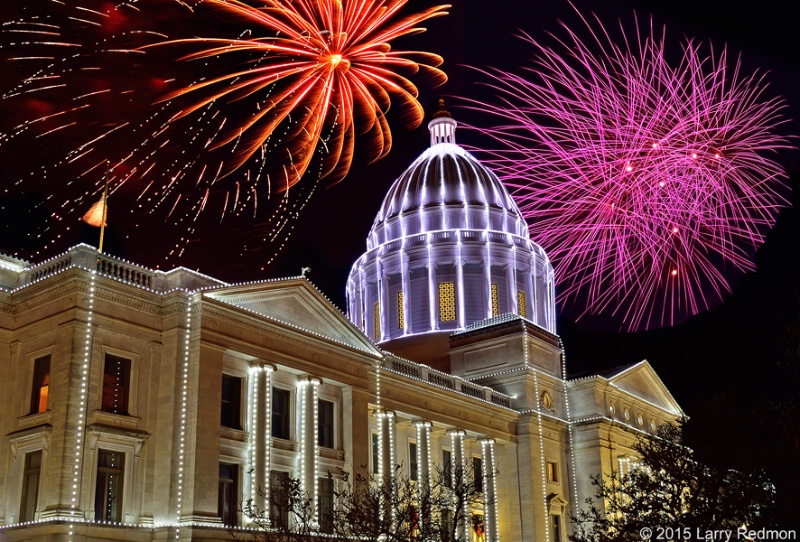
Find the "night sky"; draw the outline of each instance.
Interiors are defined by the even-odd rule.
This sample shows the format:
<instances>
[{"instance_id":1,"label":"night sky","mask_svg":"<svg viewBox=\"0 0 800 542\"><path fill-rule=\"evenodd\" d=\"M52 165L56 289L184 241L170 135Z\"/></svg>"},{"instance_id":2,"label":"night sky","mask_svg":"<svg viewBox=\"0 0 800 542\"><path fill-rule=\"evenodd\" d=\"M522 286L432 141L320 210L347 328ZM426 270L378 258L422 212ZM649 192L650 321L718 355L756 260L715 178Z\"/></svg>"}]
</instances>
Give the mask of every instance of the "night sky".
<instances>
[{"instance_id":1,"label":"night sky","mask_svg":"<svg viewBox=\"0 0 800 542\"><path fill-rule=\"evenodd\" d=\"M737 279L733 295L722 305L673 328L634 334L615 333L600 319L575 323L567 310L558 323L566 347L568 368L573 373L648 359L695 423L695 430L717 441L710 454L727 445L730 459L748 466L771 463L770 474L780 476L779 491L787 499L800 497L797 461L800 451L798 342L800 218L795 208L786 207L757 258L758 271ZM220 222L218 213L205 211L193 235L165 220L163 214L127 209L120 219L111 199L106 249L110 254L163 270L182 264L229 282L298 275L302 267L311 267L310 280L340 308L344 307L344 284L351 265L366 249L366 237L383 196L393 181L429 145L425 125L411 132L389 111L394 143L390 156L370 165L358 151L348 177L332 187L320 186L296 221L285 247L270 265L266 265L276 246L263 243L259 223L240 218ZM654 26L666 25L668 38L677 46L685 36L727 47L732 56L741 54L743 71L766 70L769 96L780 95L787 99L786 117L800 120L800 54L797 47L797 21L782 1L611 0L575 3L584 15L594 11L610 29L619 21L632 32L634 11L645 22L652 14ZM490 97L478 74L466 66L514 70L529 63L532 50L517 37L521 30L547 43L549 31L559 35L559 20L580 29L580 19L568 1L503 0L488 2L458 0L448 17L429 20L427 33L402 40L403 47L442 54L449 82L436 89L419 79L420 101L430 114L443 96L457 121L477 122L470 112L461 108L460 97L483 99ZM50 178L34 190L16 185L18 178L37 174L37 164L53 155L52 143L31 137L9 144L0 143L0 189L4 190L0 218L0 249L38 262L78 242L97 243L98 231L80 223L80 210L62 207L67 179ZM9 133L22 114L13 100L0 101L0 133ZM194 32L192 18L183 10L169 11L172 32ZM20 71L7 60L0 60L0 90L7 92ZM196 33L231 31L236 25L205 18ZM797 165L798 153L792 151L779 158L789 172ZM20 16L17 8L3 4L0 16L6 22ZM480 146L474 133L459 131L458 142ZM165 15L142 12L140 17L163 27ZM800 134L800 125L794 120L783 127L786 135ZM435 4L427 0L412 0L413 10ZM8 35L3 36L2 59L9 57ZM168 254L176 244L184 250L180 259ZM761 441L739 453L736 443ZM45 0L36 0L28 5L46 5ZM177 73L191 68L176 66ZM800 179L793 174L794 189ZM63 218L54 222L53 212Z\"/></svg>"}]
</instances>

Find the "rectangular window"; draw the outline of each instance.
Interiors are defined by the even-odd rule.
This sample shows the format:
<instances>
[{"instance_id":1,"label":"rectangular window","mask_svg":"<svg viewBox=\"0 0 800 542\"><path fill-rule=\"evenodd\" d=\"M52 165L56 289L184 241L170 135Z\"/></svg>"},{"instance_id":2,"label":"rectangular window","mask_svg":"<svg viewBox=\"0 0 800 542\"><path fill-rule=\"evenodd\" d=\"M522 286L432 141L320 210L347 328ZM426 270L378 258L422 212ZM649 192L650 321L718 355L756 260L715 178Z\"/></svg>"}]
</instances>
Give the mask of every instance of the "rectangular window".
<instances>
[{"instance_id":1,"label":"rectangular window","mask_svg":"<svg viewBox=\"0 0 800 542\"><path fill-rule=\"evenodd\" d=\"M397 295L398 317L398 329L405 329L404 299L404 294L401 290Z\"/></svg>"},{"instance_id":2,"label":"rectangular window","mask_svg":"<svg viewBox=\"0 0 800 542\"><path fill-rule=\"evenodd\" d=\"M444 542L453 542L455 539L455 534L454 515L453 510L444 507L441 511L441 540Z\"/></svg>"},{"instance_id":3,"label":"rectangular window","mask_svg":"<svg viewBox=\"0 0 800 542\"><path fill-rule=\"evenodd\" d=\"M330 478L318 478L318 514L320 531L324 533L333 533L334 494L333 480Z\"/></svg>"},{"instance_id":4,"label":"rectangular window","mask_svg":"<svg viewBox=\"0 0 800 542\"><path fill-rule=\"evenodd\" d=\"M288 472L271 470L270 473L270 521L272 526L279 529L288 529L290 487L291 481Z\"/></svg>"},{"instance_id":5,"label":"rectangular window","mask_svg":"<svg viewBox=\"0 0 800 542\"><path fill-rule=\"evenodd\" d=\"M442 450L442 472L443 482L444 486L449 488L452 487L453 480L452 459L452 455L450 450Z\"/></svg>"},{"instance_id":6,"label":"rectangular window","mask_svg":"<svg viewBox=\"0 0 800 542\"><path fill-rule=\"evenodd\" d=\"M289 440L290 436L290 391L275 387L272 388L271 405L272 410L271 419L271 433L272 437Z\"/></svg>"},{"instance_id":7,"label":"rectangular window","mask_svg":"<svg viewBox=\"0 0 800 542\"><path fill-rule=\"evenodd\" d=\"M37 508L42 459L42 450L26 453L25 458L21 505L19 520L21 522L34 521Z\"/></svg>"},{"instance_id":8,"label":"rectangular window","mask_svg":"<svg viewBox=\"0 0 800 542\"><path fill-rule=\"evenodd\" d=\"M239 503L238 480L239 467L237 464L223 463L219 463L219 470L218 495L218 514L222 521L223 525L232 526L238 525L238 513Z\"/></svg>"},{"instance_id":9,"label":"rectangular window","mask_svg":"<svg viewBox=\"0 0 800 542\"><path fill-rule=\"evenodd\" d=\"M409 475L410 479L415 481L418 480L418 471L417 448L417 444L412 442L413 443L409 443Z\"/></svg>"},{"instance_id":10,"label":"rectangular window","mask_svg":"<svg viewBox=\"0 0 800 542\"><path fill-rule=\"evenodd\" d=\"M478 457L473 457L472 463L472 467L474 480L474 487L477 492L484 492L483 481L483 473L482 458Z\"/></svg>"},{"instance_id":11,"label":"rectangular window","mask_svg":"<svg viewBox=\"0 0 800 542\"><path fill-rule=\"evenodd\" d=\"M561 515L551 515L551 540L554 542L561 542Z\"/></svg>"},{"instance_id":12,"label":"rectangular window","mask_svg":"<svg viewBox=\"0 0 800 542\"><path fill-rule=\"evenodd\" d=\"M497 317L499 314L499 304L498 291L498 287L496 283L491 283L491 294L492 316Z\"/></svg>"},{"instance_id":13,"label":"rectangular window","mask_svg":"<svg viewBox=\"0 0 800 542\"><path fill-rule=\"evenodd\" d=\"M125 458L125 453L117 451L98 449L98 463L96 481L95 506L95 520L107 522L121 522L122 516Z\"/></svg>"},{"instance_id":14,"label":"rectangular window","mask_svg":"<svg viewBox=\"0 0 800 542\"><path fill-rule=\"evenodd\" d=\"M34 368L32 386L30 410L30 414L45 412L48 406L50 375L50 369L51 355L45 355L34 360Z\"/></svg>"},{"instance_id":15,"label":"rectangular window","mask_svg":"<svg viewBox=\"0 0 800 542\"><path fill-rule=\"evenodd\" d=\"M549 461L546 463L547 477L548 482L557 483L558 481L558 474L557 463Z\"/></svg>"},{"instance_id":16,"label":"rectangular window","mask_svg":"<svg viewBox=\"0 0 800 542\"><path fill-rule=\"evenodd\" d=\"M518 294L518 303L519 315L524 318L527 318L526 301L525 292L519 289Z\"/></svg>"},{"instance_id":17,"label":"rectangular window","mask_svg":"<svg viewBox=\"0 0 800 542\"><path fill-rule=\"evenodd\" d=\"M440 321L452 321L456 320L455 286L453 282L451 282L444 283L439 283L438 287L439 291L439 317Z\"/></svg>"},{"instance_id":18,"label":"rectangular window","mask_svg":"<svg viewBox=\"0 0 800 542\"><path fill-rule=\"evenodd\" d=\"M221 426L236 429L242 429L241 418L241 393L243 380L244 379L223 373L222 378L221 403L221 417L220 422Z\"/></svg>"},{"instance_id":19,"label":"rectangular window","mask_svg":"<svg viewBox=\"0 0 800 542\"><path fill-rule=\"evenodd\" d=\"M372 470L373 474L377 474L379 471L379 438L377 433L373 433L371 438L372 446Z\"/></svg>"},{"instance_id":20,"label":"rectangular window","mask_svg":"<svg viewBox=\"0 0 800 542\"><path fill-rule=\"evenodd\" d=\"M131 360L106 353L105 359L103 376L101 406L101 410L114 413L123 414L128 414L128 406L130 386L130 380Z\"/></svg>"},{"instance_id":21,"label":"rectangular window","mask_svg":"<svg viewBox=\"0 0 800 542\"><path fill-rule=\"evenodd\" d=\"M381 338L381 320L380 305L377 301L373 306L373 339L378 340Z\"/></svg>"},{"instance_id":22,"label":"rectangular window","mask_svg":"<svg viewBox=\"0 0 800 542\"><path fill-rule=\"evenodd\" d=\"M318 446L328 448L334 448L334 406L333 402L321 399L318 399Z\"/></svg>"}]
</instances>

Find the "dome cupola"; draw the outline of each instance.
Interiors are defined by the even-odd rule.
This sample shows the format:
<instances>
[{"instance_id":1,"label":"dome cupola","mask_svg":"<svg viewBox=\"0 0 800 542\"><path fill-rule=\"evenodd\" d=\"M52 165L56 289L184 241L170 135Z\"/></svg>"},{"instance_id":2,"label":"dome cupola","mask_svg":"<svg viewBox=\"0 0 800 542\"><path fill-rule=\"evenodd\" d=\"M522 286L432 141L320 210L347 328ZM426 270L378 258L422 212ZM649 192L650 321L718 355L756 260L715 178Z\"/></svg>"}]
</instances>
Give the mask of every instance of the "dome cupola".
<instances>
[{"instance_id":1,"label":"dome cupola","mask_svg":"<svg viewBox=\"0 0 800 542\"><path fill-rule=\"evenodd\" d=\"M504 313L515 313L551 332L555 332L554 282L552 267L544 251L530 240L527 225L518 208L501 181L468 152L455 143L456 122L440 101L440 108L428 125L431 145L391 186L378 212L367 239L367 250L353 266L347 284L348 317L371 338L379 343L411 335L457 331L476 322Z\"/></svg>"}]
</instances>

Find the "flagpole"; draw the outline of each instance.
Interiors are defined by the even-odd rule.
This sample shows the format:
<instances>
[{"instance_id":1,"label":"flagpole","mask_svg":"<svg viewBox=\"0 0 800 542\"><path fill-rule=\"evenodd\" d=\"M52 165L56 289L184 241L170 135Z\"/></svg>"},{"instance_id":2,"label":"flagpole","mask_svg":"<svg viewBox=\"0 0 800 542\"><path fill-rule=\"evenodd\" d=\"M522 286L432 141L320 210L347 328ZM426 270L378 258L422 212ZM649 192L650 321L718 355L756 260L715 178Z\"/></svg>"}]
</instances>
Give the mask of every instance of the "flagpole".
<instances>
[{"instance_id":1,"label":"flagpole","mask_svg":"<svg viewBox=\"0 0 800 542\"><path fill-rule=\"evenodd\" d=\"M107 159L106 164L105 184L103 193L102 204L102 208L103 206L99 244L99 248L98 252L102 255L103 250L104 232L106 223L107 215L107 205L108 187L109 175L110 163Z\"/></svg>"}]
</instances>

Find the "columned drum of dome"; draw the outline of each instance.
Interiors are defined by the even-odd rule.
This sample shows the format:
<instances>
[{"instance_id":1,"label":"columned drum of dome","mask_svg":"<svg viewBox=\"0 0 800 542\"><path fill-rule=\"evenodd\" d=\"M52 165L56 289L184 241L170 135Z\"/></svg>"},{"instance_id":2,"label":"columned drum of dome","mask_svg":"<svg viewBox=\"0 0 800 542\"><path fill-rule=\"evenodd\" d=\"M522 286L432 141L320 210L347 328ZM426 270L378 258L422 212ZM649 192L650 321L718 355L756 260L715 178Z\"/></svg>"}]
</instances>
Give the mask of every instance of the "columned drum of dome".
<instances>
[{"instance_id":1,"label":"columned drum of dome","mask_svg":"<svg viewBox=\"0 0 800 542\"><path fill-rule=\"evenodd\" d=\"M551 332L555 333L555 302L553 269L544 251L530 240L527 225L508 191L495 175L455 142L456 121L445 111L441 109L428 126L431 133L431 146L399 177L388 191L367 238L367 250L353 266L347 284L348 318L374 340L383 342L407 336L456 331L478 321L505 313L518 314Z\"/></svg>"}]
</instances>

